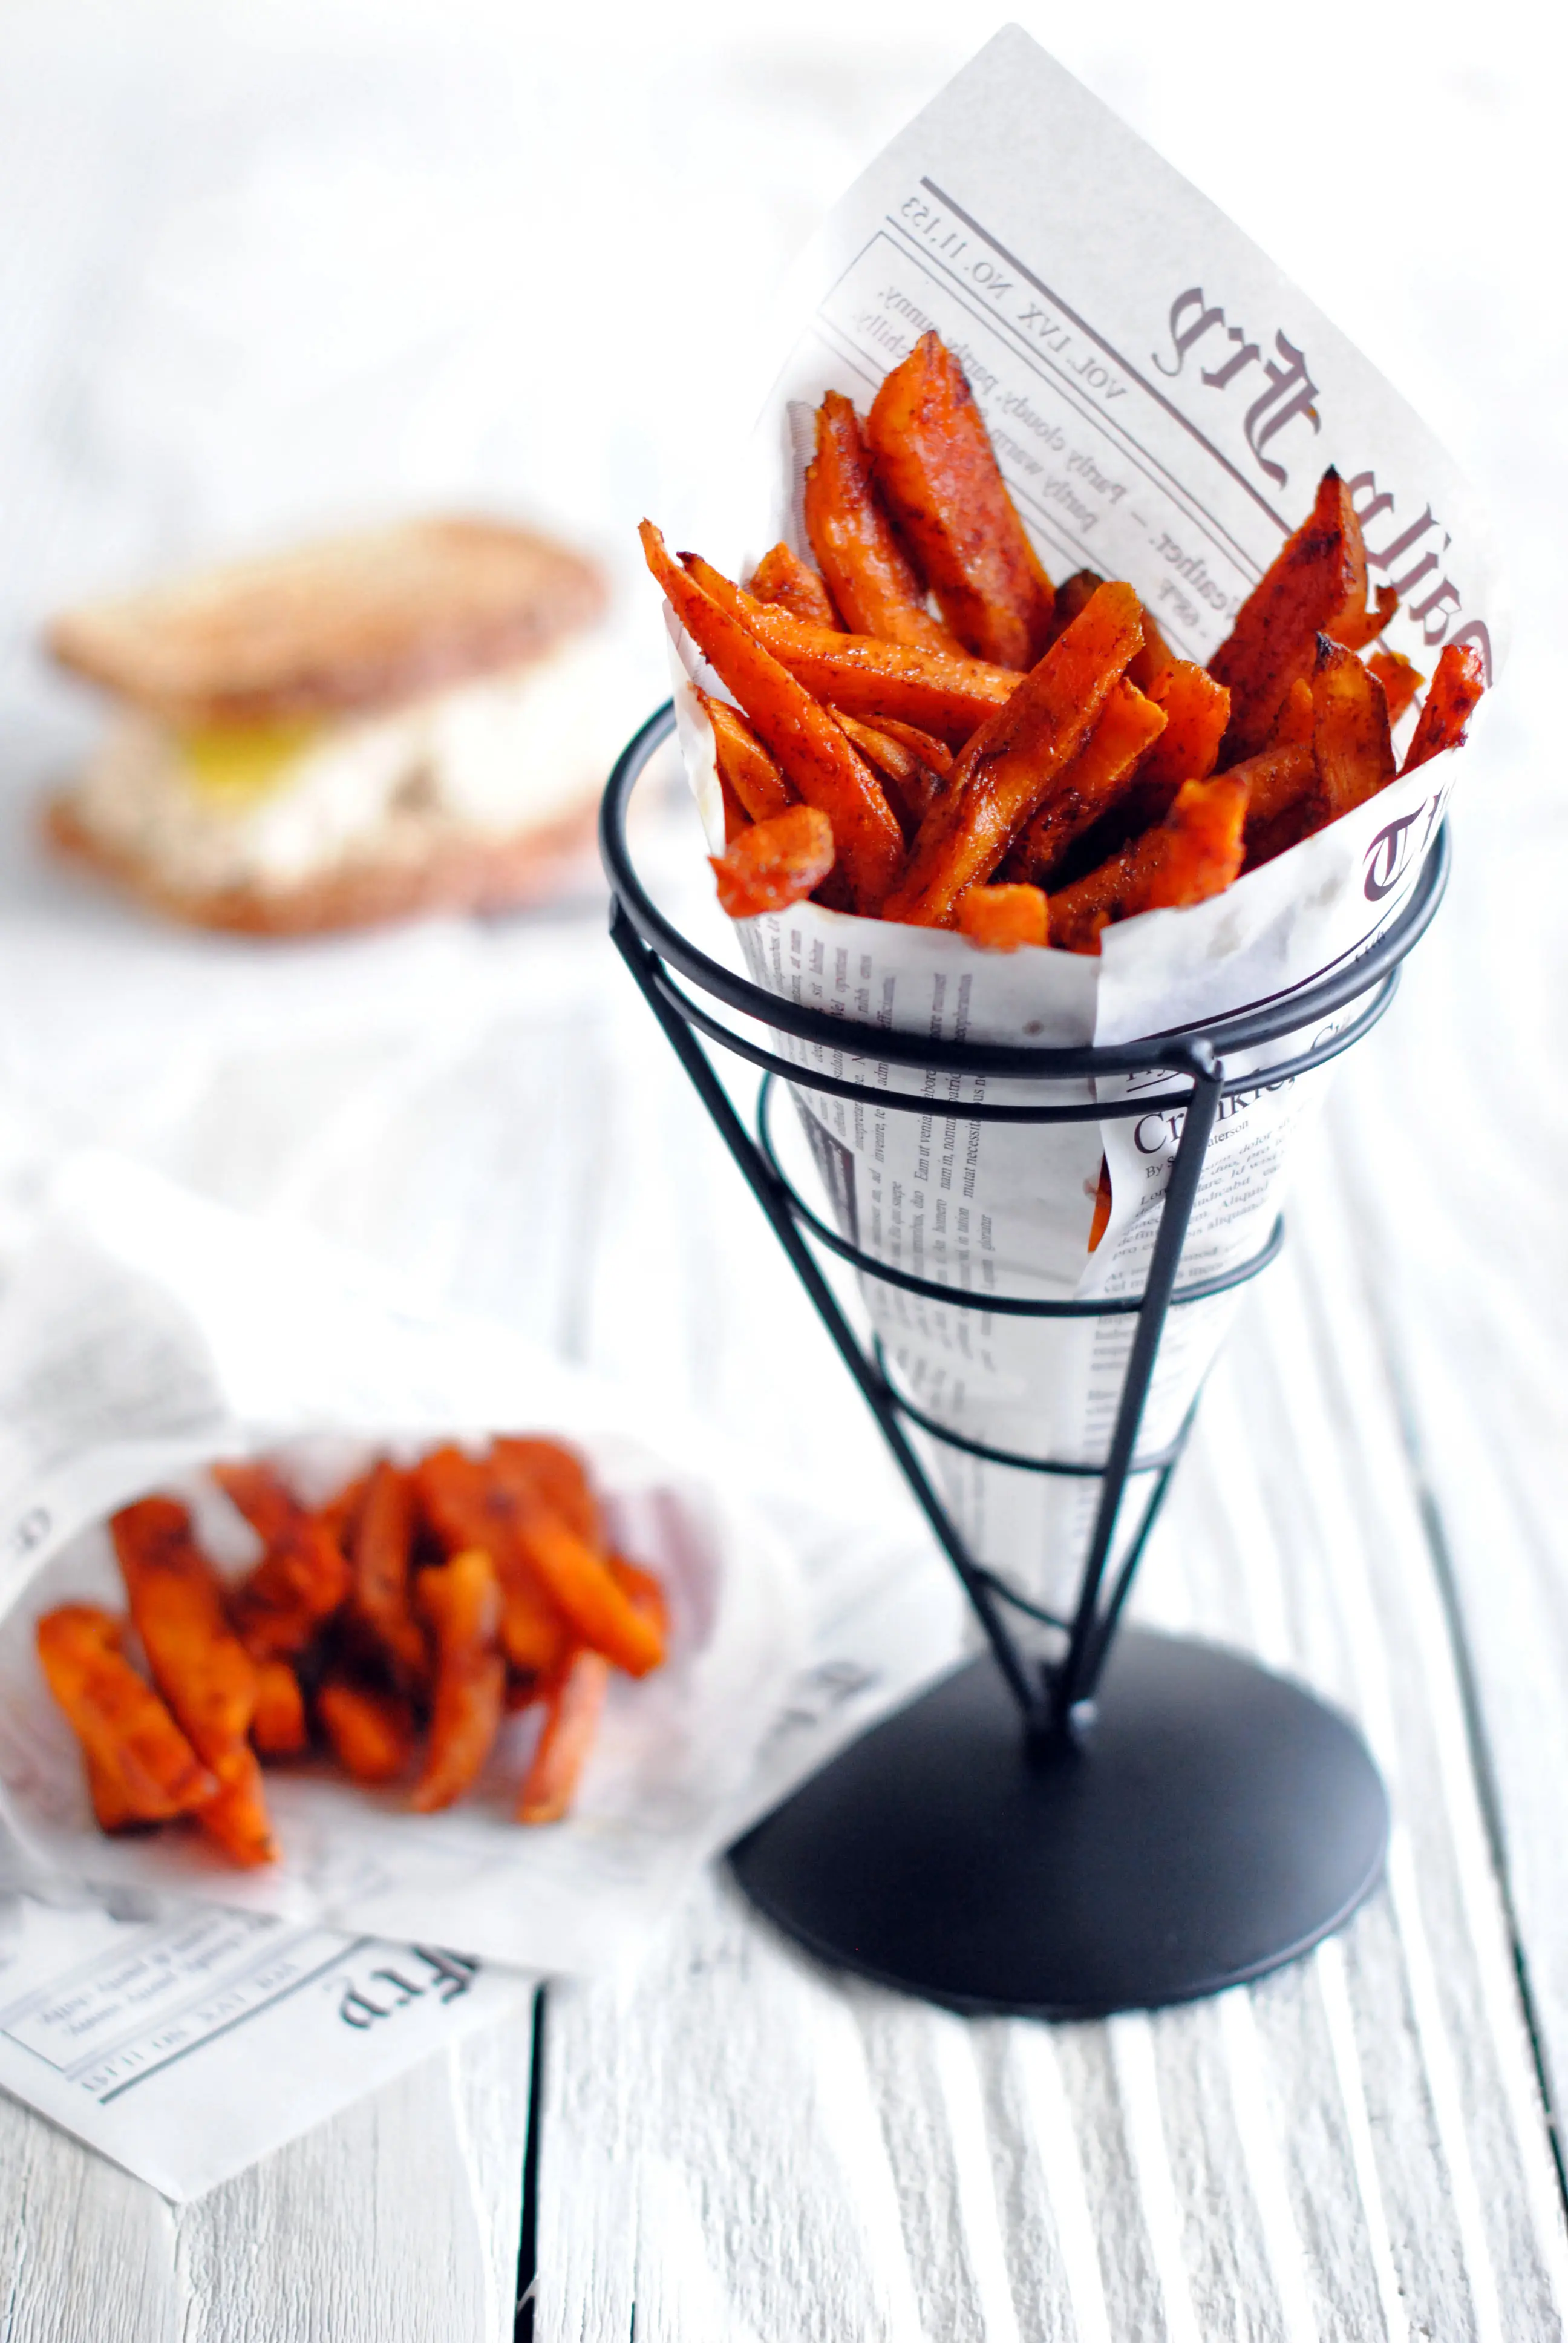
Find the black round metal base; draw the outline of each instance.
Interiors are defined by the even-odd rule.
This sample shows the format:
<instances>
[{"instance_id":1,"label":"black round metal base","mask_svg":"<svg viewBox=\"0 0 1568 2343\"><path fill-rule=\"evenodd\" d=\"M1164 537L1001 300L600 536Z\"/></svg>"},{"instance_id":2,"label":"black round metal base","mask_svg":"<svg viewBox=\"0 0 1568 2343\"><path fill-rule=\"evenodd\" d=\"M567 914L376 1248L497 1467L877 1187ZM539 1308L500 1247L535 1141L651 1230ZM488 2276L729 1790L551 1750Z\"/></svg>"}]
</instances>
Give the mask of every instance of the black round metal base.
<instances>
[{"instance_id":1,"label":"black round metal base","mask_svg":"<svg viewBox=\"0 0 1568 2343\"><path fill-rule=\"evenodd\" d=\"M1388 1829L1387 1795L1362 1738L1343 1717L1237 1653L1130 1627L1114 1645L1081 1745L1030 1748L1012 1697L990 1657L970 1664L866 1735L736 1845L729 1858L743 1890L780 1927L826 1961L960 2011L1079 2018L1189 2000L1261 1975L1302 1954L1346 1920L1381 1877Z\"/></svg>"}]
</instances>

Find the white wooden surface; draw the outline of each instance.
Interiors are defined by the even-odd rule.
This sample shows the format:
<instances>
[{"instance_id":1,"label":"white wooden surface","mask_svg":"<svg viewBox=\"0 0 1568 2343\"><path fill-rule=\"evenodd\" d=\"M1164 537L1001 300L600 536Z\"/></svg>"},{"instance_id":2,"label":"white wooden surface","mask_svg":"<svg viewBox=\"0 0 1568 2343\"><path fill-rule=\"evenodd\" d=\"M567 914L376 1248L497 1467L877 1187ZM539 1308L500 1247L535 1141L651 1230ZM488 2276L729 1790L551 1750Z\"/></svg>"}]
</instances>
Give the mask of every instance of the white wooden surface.
<instances>
[{"instance_id":1,"label":"white wooden surface","mask_svg":"<svg viewBox=\"0 0 1568 2343\"><path fill-rule=\"evenodd\" d=\"M1300 1674L1358 1715L1389 1775L1399 1821L1388 1885L1338 1942L1278 1978L1195 2009L1074 2029L957 2021L811 1970L710 1881L635 1977L550 1996L542 2084L537 2332L551 2343L1154 2338L1550 2338L1568 2305L1561 2198L1540 2079L1568 2091L1567 1249L1558 1202L1567 862L1550 656L1563 458L1551 433L1564 328L1533 297L1527 222L1551 224L1548 39L1519 71L1506 5L1452 48L1443 11L1382 32L1342 7L1308 53L1271 47L1253 10L1191 55L1152 8L1038 28L1252 226L1460 442L1511 526L1526 622L1501 721L1476 751L1452 899L1388 1026L1344 1068L1326 1131L1302 1168L1290 1252L1244 1308L1140 1590L1144 1614L1231 1639ZM25 840L25 800L85 728L29 654L36 619L58 598L190 550L385 504L469 494L522 502L614 541L640 510L683 499L708 411L748 397L736 323L823 202L969 42L933 8L797 11L799 38L719 36L698 11L550 26L527 10L148 7L110 16L74 1L0 18L0 1240L42 1142L90 1136L134 1150L213 1195L328 1230L612 1373L656 1378L756 1450L762 1480L894 1523L903 1501L754 1213L584 910L558 920L279 956L172 941L41 869ZM10 2343L416 2338L497 2343L512 2332L529 2072L522 2022L476 2039L180 2213L12 2104L0 2101L0 2338ZM1451 176L1421 199L1370 94L1394 86ZM724 297L687 319L681 367L661 337L698 263ZM1332 135L1342 169L1279 169ZM1359 106L1337 103L1353 54Z\"/></svg>"}]
</instances>

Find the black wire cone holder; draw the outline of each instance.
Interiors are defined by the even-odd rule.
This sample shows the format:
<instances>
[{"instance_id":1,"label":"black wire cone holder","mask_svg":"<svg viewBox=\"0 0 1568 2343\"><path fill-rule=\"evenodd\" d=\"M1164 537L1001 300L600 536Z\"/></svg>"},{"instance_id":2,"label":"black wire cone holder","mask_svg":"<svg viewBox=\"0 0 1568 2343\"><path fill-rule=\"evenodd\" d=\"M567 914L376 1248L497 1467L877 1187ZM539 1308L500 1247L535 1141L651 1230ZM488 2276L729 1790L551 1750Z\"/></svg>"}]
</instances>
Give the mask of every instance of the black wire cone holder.
<instances>
[{"instance_id":1,"label":"black wire cone holder","mask_svg":"<svg viewBox=\"0 0 1568 2343\"><path fill-rule=\"evenodd\" d=\"M1139 1454L1138 1438L1167 1312L1245 1283L1278 1256L1282 1223L1256 1255L1221 1275L1181 1282L1181 1259L1211 1133L1225 1099L1257 1085L1256 1071L1227 1076L1226 1055L1288 1039L1354 1008L1328 1041L1269 1065L1271 1084L1319 1069L1362 1037L1389 1008L1403 958L1432 920L1448 877L1448 840L1441 830L1403 909L1368 949L1315 983L1201 1026L1111 1048L1051 1048L958 1042L869 1028L864 1057L912 1071L1057 1086L1115 1075L1170 1076L1171 1086L1122 1100L950 1102L957 1119L1042 1124L1174 1111L1182 1122L1142 1292L1111 1299L1048 1301L940 1284L873 1258L821 1219L787 1180L772 1141L769 1111L776 1081L892 1111L930 1114L932 1101L787 1061L692 998L691 986L723 1010L845 1059L859 1028L772 995L697 950L660 912L638 880L627 840L626 811L638 780L675 725L668 704L647 722L618 761L602 801L601 850L612 892L611 936L814 1304L976 1614L990 1649L862 1736L750 1832L729 1854L740 1886L778 1925L824 1959L960 2010L1078 2017L1187 2000L1260 1975L1303 1953L1344 1922L1381 1878L1389 1828L1386 1791L1360 1735L1340 1714L1239 1654L1121 1624L1122 1610L1196 1412L1161 1452ZM1047 1461L989 1446L944 1426L898 1392L878 1340L862 1341L823 1272L817 1244L870 1279L947 1306L1023 1318L1135 1316L1111 1438L1102 1463ZM956 1450L1020 1471L1100 1480L1101 1493L1075 1606L1062 1618L1026 1602L970 1554L910 1438L908 1424ZM739 1116L703 1038L762 1071L755 1136ZM1060 1656L1039 1662L1020 1649L1010 1611L1060 1631ZM1124 1550L1111 1566L1122 1502L1133 1473L1152 1483Z\"/></svg>"}]
</instances>

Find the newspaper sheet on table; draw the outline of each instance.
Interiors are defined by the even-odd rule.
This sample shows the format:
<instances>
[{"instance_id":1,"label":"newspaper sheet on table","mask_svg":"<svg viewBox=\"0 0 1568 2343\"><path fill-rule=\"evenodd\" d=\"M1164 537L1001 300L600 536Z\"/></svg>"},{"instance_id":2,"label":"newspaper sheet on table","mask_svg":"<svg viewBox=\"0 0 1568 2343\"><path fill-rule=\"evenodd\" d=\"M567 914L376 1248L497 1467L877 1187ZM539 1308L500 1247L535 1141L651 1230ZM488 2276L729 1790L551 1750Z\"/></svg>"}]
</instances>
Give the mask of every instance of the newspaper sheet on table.
<instances>
[{"instance_id":1,"label":"newspaper sheet on table","mask_svg":"<svg viewBox=\"0 0 1568 2343\"><path fill-rule=\"evenodd\" d=\"M1477 644L1492 676L1504 649L1497 562L1473 493L1415 416L1324 317L1234 226L1016 27L1001 32L891 145L834 212L794 281L792 343L740 474L731 543L707 548L741 574L780 536L808 555L799 497L816 404L830 387L866 407L885 373L932 327L963 362L1010 491L1050 575L1091 569L1136 585L1179 656L1206 660L1333 462L1349 482L1366 532L1371 580L1401 597L1384 639L1428 674L1443 641ZM1043 1128L968 1121L964 1103L1025 1093L900 1071L851 1040L853 1023L950 1039L1062 1044L1126 1041L1264 1001L1336 969L1364 949L1409 900L1453 777L1451 752L1201 907L1147 914L1107 930L1099 960L1045 950L987 955L959 936L840 915L810 903L737 925L751 977L777 996L844 1019L845 1048L829 1053L779 1037L793 1061L921 1099L922 1112L880 1112L800 1089L796 1100L839 1227L871 1255L938 1284L1055 1300L1124 1294L1141 1288L1181 1120L1179 1112ZM1104 1455L1133 1320L1036 1321L932 1302L866 1280L865 1296L898 1384L924 1413L964 1437L1022 1456L1090 1463ZM1268 1066L1332 1038L1338 1018L1227 1066L1259 1081L1225 1103L1196 1209L1183 1273L1193 1283L1243 1262L1265 1243L1295 1133L1325 1090L1322 1076L1271 1083ZM935 1463L972 1550L1041 1605L1068 1604L1098 1494L1095 1483L1024 1473L933 1443ZM1178 1308L1170 1320L1139 1446L1151 1456L1175 1437L1235 1305L1234 1293ZM686 759L714 850L723 838L710 731L688 677L721 689L675 630L677 715ZM1086 1244L1102 1152L1114 1194L1109 1232L1092 1256Z\"/></svg>"}]
</instances>

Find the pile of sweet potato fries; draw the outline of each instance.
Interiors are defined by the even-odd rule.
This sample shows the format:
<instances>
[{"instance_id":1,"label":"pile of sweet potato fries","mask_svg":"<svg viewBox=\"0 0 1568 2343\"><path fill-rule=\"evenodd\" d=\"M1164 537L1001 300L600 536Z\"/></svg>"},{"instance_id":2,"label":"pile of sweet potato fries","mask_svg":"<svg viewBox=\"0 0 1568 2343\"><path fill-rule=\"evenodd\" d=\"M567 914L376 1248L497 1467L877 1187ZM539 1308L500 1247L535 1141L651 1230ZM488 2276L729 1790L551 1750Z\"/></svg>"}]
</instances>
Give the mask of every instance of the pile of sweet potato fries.
<instances>
[{"instance_id":1,"label":"pile of sweet potato fries","mask_svg":"<svg viewBox=\"0 0 1568 2343\"><path fill-rule=\"evenodd\" d=\"M128 1620L93 1604L69 1603L39 1618L35 1641L48 1685L81 1741L94 1813L105 1832L124 1832L187 1816L236 1863L253 1866L276 1857L258 1760L297 1757L319 1745L358 1783L390 1785L419 1767L407 1803L421 1814L450 1805L477 1779L508 1711L538 1705L541 1722L514 1809L520 1823L551 1823L568 1813L595 1735L611 1667L638 1677L661 1664L668 1638L666 1603L658 1579L612 1551L582 1458L553 1439L497 1438L483 1456L445 1445L406 1469L383 1457L324 1505L307 1509L271 1463L253 1459L213 1465L211 1477L262 1542L263 1555L236 1584L227 1584L198 1544L186 1506L153 1494L115 1514L109 1525L128 1602ZM129 1656L133 1634L146 1674Z\"/></svg>"},{"instance_id":2,"label":"pile of sweet potato fries","mask_svg":"<svg viewBox=\"0 0 1568 2343\"><path fill-rule=\"evenodd\" d=\"M1396 776L1391 731L1425 680L1401 655L1373 646L1398 608L1389 587L1369 602L1365 548L1347 488L1331 468L1310 514L1254 589L1206 669L1173 655L1131 586L1081 570L1053 589L1015 511L960 366L932 332L884 380L866 418L833 391L822 402L802 502L814 569L781 542L740 588L694 554L673 558L650 522L640 530L648 563L687 634L736 704L706 694L725 807L727 850L712 860L723 909L740 919L811 897L829 909L959 931L992 950L1046 944L1096 954L1104 926L1139 912L1200 902L1370 798ZM1462 739L1484 680L1473 646L1443 649L1402 769L1406 772Z\"/></svg>"}]
</instances>

